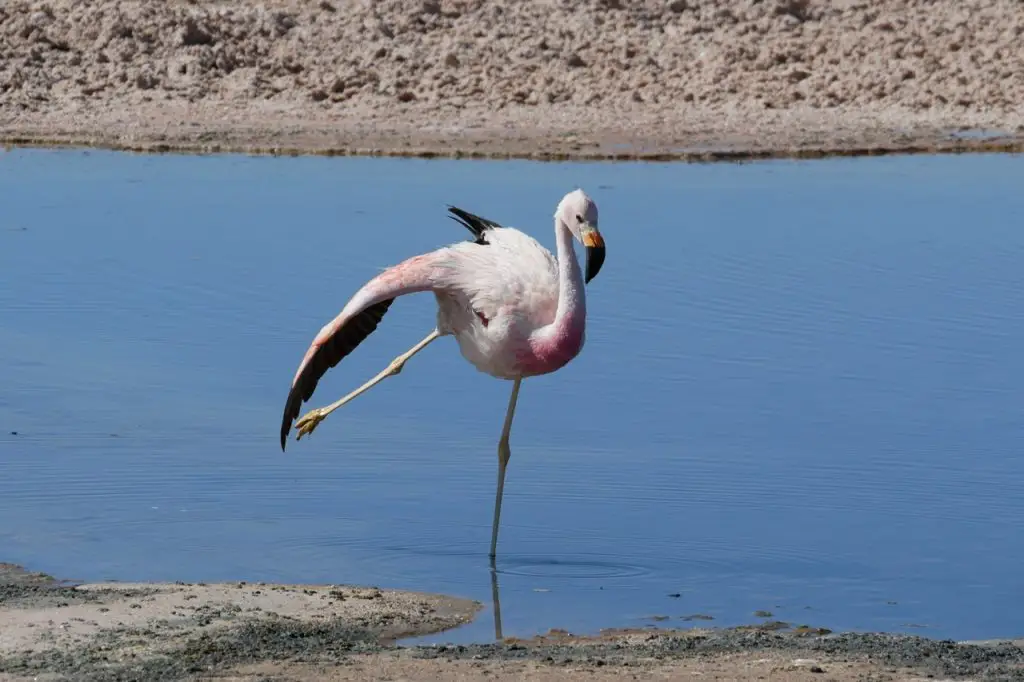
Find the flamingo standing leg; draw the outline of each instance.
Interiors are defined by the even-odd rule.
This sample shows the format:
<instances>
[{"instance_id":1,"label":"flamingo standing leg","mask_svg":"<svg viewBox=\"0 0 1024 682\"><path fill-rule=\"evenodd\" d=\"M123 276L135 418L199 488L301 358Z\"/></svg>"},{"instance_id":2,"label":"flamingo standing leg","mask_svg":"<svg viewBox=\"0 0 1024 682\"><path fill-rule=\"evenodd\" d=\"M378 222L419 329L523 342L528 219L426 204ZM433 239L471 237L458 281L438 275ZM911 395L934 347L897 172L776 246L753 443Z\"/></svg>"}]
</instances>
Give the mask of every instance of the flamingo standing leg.
<instances>
[{"instance_id":1,"label":"flamingo standing leg","mask_svg":"<svg viewBox=\"0 0 1024 682\"><path fill-rule=\"evenodd\" d=\"M313 409L308 412L295 423L298 431L296 440L300 440L303 435L308 435L332 412L341 407L387 378L399 374L408 360L442 335L440 331L436 329L409 350L395 358L386 368L361 386L335 402L325 407Z\"/></svg>"},{"instance_id":2,"label":"flamingo standing leg","mask_svg":"<svg viewBox=\"0 0 1024 682\"><path fill-rule=\"evenodd\" d=\"M510 456L509 438L521 382L521 378L515 378L505 418L502 434L498 446L498 457L499 461L491 543L489 555L492 561L495 559L504 484L506 469Z\"/></svg>"}]
</instances>

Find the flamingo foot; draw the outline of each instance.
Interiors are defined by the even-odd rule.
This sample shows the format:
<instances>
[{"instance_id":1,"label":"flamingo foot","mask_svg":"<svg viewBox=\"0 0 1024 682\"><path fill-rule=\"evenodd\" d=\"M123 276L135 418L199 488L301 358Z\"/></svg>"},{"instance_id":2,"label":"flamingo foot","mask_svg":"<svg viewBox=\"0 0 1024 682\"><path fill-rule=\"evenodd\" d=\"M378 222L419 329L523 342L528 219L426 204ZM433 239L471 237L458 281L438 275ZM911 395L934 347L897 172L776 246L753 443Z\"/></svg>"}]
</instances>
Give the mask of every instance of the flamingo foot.
<instances>
[{"instance_id":1,"label":"flamingo foot","mask_svg":"<svg viewBox=\"0 0 1024 682\"><path fill-rule=\"evenodd\" d=\"M330 405L310 410L295 422L295 427L297 431L296 440L300 440L304 436L311 434L322 421L335 410L339 408L390 376L398 375L402 370L406 362L414 355L441 336L441 332L435 329L424 339L408 351L394 359L387 368L357 389Z\"/></svg>"},{"instance_id":2,"label":"flamingo foot","mask_svg":"<svg viewBox=\"0 0 1024 682\"><path fill-rule=\"evenodd\" d=\"M311 434L320 423L326 418L327 414L323 408L318 408L309 411L297 421L295 425L297 430L296 440L300 440L305 435Z\"/></svg>"}]
</instances>

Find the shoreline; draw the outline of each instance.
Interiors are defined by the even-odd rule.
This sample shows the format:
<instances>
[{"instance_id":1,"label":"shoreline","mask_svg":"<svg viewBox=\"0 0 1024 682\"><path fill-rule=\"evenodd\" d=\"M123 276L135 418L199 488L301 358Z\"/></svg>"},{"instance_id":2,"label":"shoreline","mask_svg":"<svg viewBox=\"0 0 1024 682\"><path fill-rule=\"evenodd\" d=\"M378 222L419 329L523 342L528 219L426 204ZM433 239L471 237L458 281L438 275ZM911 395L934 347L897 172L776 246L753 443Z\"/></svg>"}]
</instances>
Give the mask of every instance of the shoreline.
<instances>
[{"instance_id":1,"label":"shoreline","mask_svg":"<svg viewBox=\"0 0 1024 682\"><path fill-rule=\"evenodd\" d=\"M73 150L94 150L143 154L215 155L220 154L236 154L252 156L395 158L434 160L513 160L558 163L572 162L585 163L601 162L696 163L737 163L779 160L812 160L890 156L982 154L1024 154L1024 139L965 141L961 140L935 144L925 143L895 146L758 150L736 150L653 152L566 152L451 149L447 151L431 148L406 149L290 146L273 144L193 143L185 142L139 141L125 142L99 139L89 136L50 137L27 135L0 136L0 147L12 149Z\"/></svg>"},{"instance_id":2,"label":"shoreline","mask_svg":"<svg viewBox=\"0 0 1024 682\"><path fill-rule=\"evenodd\" d=\"M221 154L333 157L337 156L436 159L521 160L552 162L737 162L931 154L1024 153L1024 126L998 126L992 121L944 119L900 128L888 117L857 117L847 122L823 112L788 113L782 119L769 122L744 114L728 125L708 124L716 112L702 112L685 118L645 122L643 134L624 128L588 127L586 123L543 126L543 112L535 112L524 125L521 116L447 119L445 126L421 130L409 122L417 113L353 123L334 111L331 117L294 118L294 113L270 114L239 106L228 119L217 120L217 109L165 106L159 110L139 108L132 123L106 116L91 117L70 128L42 117L33 124L9 125L0 121L0 147L95 149L136 153Z\"/></svg>"},{"instance_id":3,"label":"shoreline","mask_svg":"<svg viewBox=\"0 0 1024 682\"><path fill-rule=\"evenodd\" d=\"M236 682L275 680L354 682L358 680L409 678L509 681L525 677L552 682L619 679L627 674L637 679L672 679L700 674L707 680L761 679L782 675L786 680L887 681L911 682L929 679L1024 680L1024 640L957 642L881 633L836 633L814 628L778 629L771 623L725 628L603 630L599 635L577 636L557 629L531 638L505 638L498 642L462 645L401 645L401 638L446 631L480 616L486 606L467 599L366 587L246 583L111 583L71 585L11 564L0 564L0 682L36 680L232 680Z\"/></svg>"}]
</instances>

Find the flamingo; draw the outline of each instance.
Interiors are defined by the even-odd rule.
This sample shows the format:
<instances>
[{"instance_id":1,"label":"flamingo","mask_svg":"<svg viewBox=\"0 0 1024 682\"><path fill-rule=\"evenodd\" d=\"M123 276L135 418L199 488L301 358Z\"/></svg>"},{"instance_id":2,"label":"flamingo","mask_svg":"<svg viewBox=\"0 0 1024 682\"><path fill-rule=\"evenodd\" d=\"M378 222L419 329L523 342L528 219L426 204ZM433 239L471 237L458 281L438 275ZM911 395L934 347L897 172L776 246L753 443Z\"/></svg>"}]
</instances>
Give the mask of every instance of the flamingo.
<instances>
[{"instance_id":1,"label":"flamingo","mask_svg":"<svg viewBox=\"0 0 1024 682\"><path fill-rule=\"evenodd\" d=\"M295 373L284 409L279 441L284 452L288 433L304 402L310 399L320 378L372 334L397 296L431 290L437 301L437 322L434 330L366 383L330 405L310 410L295 423L297 440L312 433L327 416L385 379L399 374L407 361L441 336L454 336L465 359L482 372L513 383L498 447L498 470L489 558L495 559L506 469L510 458L510 433L522 379L554 372L578 356L584 344L586 317L585 286L597 275L605 259L605 244L598 227L598 210L595 202L580 188L566 194L558 204L554 216L557 258L528 234L449 205L450 217L469 230L474 238L411 257L381 272L360 288L333 320L323 326L312 342ZM575 237L586 249L586 273L582 273L572 244Z\"/></svg>"}]
</instances>

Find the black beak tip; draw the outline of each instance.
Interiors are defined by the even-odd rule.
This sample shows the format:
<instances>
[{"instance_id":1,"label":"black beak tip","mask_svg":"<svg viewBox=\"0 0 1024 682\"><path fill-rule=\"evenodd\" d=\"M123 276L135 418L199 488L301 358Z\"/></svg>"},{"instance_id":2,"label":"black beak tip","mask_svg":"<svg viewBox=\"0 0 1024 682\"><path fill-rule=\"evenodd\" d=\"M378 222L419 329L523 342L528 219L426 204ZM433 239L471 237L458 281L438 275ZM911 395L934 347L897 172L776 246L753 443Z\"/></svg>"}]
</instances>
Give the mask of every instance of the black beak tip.
<instances>
[{"instance_id":1,"label":"black beak tip","mask_svg":"<svg viewBox=\"0 0 1024 682\"><path fill-rule=\"evenodd\" d=\"M605 248L602 246L595 246L586 248L585 284L587 284L596 277L603 265L605 258Z\"/></svg>"}]
</instances>

